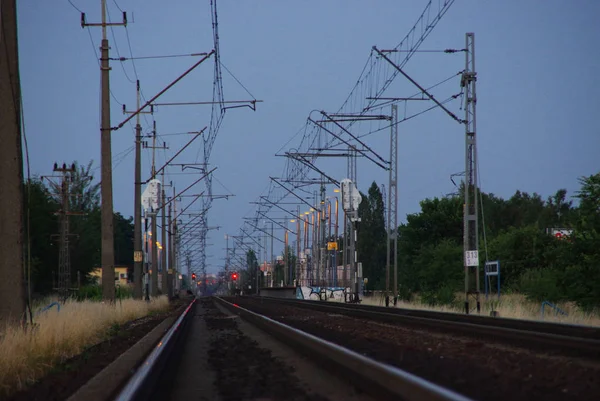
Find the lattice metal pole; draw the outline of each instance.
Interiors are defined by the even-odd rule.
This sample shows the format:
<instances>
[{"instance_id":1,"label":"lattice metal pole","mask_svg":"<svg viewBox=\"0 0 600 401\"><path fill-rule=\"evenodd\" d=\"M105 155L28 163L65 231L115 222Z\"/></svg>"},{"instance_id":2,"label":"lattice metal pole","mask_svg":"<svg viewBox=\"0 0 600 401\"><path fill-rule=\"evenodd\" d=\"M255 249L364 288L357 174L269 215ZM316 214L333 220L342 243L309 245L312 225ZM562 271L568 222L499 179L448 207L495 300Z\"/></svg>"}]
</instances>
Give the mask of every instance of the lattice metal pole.
<instances>
[{"instance_id":1,"label":"lattice metal pole","mask_svg":"<svg viewBox=\"0 0 600 401\"><path fill-rule=\"evenodd\" d=\"M60 297L64 302L68 297L70 282L70 263L69 240L69 184L70 178L67 171L63 170L63 175L61 185L61 191L62 209L60 215L61 226L60 237L59 268L58 292Z\"/></svg>"},{"instance_id":2,"label":"lattice metal pole","mask_svg":"<svg viewBox=\"0 0 600 401\"><path fill-rule=\"evenodd\" d=\"M398 133L397 122L397 105L393 104L391 108L390 154L389 179L387 214L387 253L386 276L386 285L385 304L389 307L390 275L390 269L393 269L394 275L393 302L396 306L398 296L397 277L398 272L397 269L397 152Z\"/></svg>"},{"instance_id":3,"label":"lattice metal pole","mask_svg":"<svg viewBox=\"0 0 600 401\"><path fill-rule=\"evenodd\" d=\"M390 238L393 248L393 257L394 285L394 305L396 305L398 298L398 251L397 234L398 220L397 216L398 204L397 192L398 156L398 112L397 105L393 104L392 107L391 134L390 151L390 168L389 197L390 201L389 204L390 224L389 228Z\"/></svg>"},{"instance_id":4,"label":"lattice metal pole","mask_svg":"<svg viewBox=\"0 0 600 401\"><path fill-rule=\"evenodd\" d=\"M461 83L466 96L465 119L465 176L464 199L464 236L463 240L464 248L465 294L465 314L470 312L469 296L473 296L476 303L477 312L480 313L480 304L479 295L480 291L479 274L478 240L477 167L476 134L476 83L475 60L474 33L466 33L466 66L462 76ZM475 283L471 283L470 276L470 268L474 268L475 278Z\"/></svg>"}]
</instances>

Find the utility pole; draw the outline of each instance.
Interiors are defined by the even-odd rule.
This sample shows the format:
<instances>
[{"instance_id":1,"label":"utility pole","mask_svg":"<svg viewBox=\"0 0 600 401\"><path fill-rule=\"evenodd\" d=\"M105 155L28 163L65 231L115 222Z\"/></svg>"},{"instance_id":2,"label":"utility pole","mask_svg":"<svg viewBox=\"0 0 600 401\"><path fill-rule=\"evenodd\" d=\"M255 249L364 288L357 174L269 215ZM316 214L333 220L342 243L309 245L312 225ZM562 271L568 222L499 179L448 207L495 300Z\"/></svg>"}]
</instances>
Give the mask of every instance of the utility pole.
<instances>
[{"instance_id":1,"label":"utility pole","mask_svg":"<svg viewBox=\"0 0 600 401\"><path fill-rule=\"evenodd\" d=\"M270 246L271 254L271 287L273 287L275 268L274 245L274 226L272 221L271 223L271 242Z\"/></svg>"},{"instance_id":2,"label":"utility pole","mask_svg":"<svg viewBox=\"0 0 600 401\"><path fill-rule=\"evenodd\" d=\"M283 268L284 266L284 286L287 286L288 282L288 270L289 266L288 255L288 229L287 218L285 222L284 243L284 263Z\"/></svg>"},{"instance_id":3,"label":"utility pole","mask_svg":"<svg viewBox=\"0 0 600 401\"><path fill-rule=\"evenodd\" d=\"M101 57L101 163L101 255L103 299L114 303L115 291L114 250L113 209L112 176L111 123L110 113L109 56L109 46L106 29L107 26L120 25L127 26L126 12L123 12L123 23L106 23L106 0L101 0L101 7L102 23L86 24L85 13L82 13L81 20L82 27L89 26L102 26Z\"/></svg>"},{"instance_id":4,"label":"utility pole","mask_svg":"<svg viewBox=\"0 0 600 401\"><path fill-rule=\"evenodd\" d=\"M55 213L59 218L60 233L54 236L59 238L59 263L58 282L57 289L59 294L59 298L64 302L69 296L69 291L71 287L71 271L69 241L69 216L74 215L80 215L83 213L75 213L70 211L70 199L72 195L70 192L70 184L72 180L72 175L76 170L75 165L67 166L64 163L60 168L56 162L53 168L54 172L60 173L60 185L49 180L55 191L55 195L59 200L61 206L59 211Z\"/></svg>"},{"instance_id":5,"label":"utility pole","mask_svg":"<svg viewBox=\"0 0 600 401\"><path fill-rule=\"evenodd\" d=\"M167 259L167 255L166 222L166 208L164 207L166 198L164 188L164 168L162 172L161 199L162 200L161 207L161 233L162 249L161 256L162 278L162 293L166 295L170 299L168 295L168 276Z\"/></svg>"},{"instance_id":6,"label":"utility pole","mask_svg":"<svg viewBox=\"0 0 600 401\"><path fill-rule=\"evenodd\" d=\"M320 259L320 268L319 285L321 286L326 285L327 259L326 231L327 226L326 219L327 221L326 204L326 191L324 183L324 177L322 177L320 192L321 197L320 206L320 218L321 216L320 225L319 239Z\"/></svg>"},{"instance_id":7,"label":"utility pole","mask_svg":"<svg viewBox=\"0 0 600 401\"><path fill-rule=\"evenodd\" d=\"M151 292L152 296L158 296L158 262L157 241L158 237L157 232L157 212L153 211L151 215L151 226L152 224L151 233L152 239L151 243L152 247L152 258L151 281ZM155 176L155 154L156 128L156 124L154 120L153 140L153 144L152 171L152 176ZM158 202L159 207L162 203L159 197ZM160 192L159 192L158 196L160 197Z\"/></svg>"},{"instance_id":8,"label":"utility pole","mask_svg":"<svg viewBox=\"0 0 600 401\"><path fill-rule=\"evenodd\" d=\"M2 196L0 196L0 276L0 322L17 321L22 318L25 324L25 306L24 253L23 230L24 226L23 203L23 165L21 127L21 99L18 54L16 0L0 0L1 11L0 16L0 48L3 49L0 59L0 137L3 141L0 147L0 182L2 182Z\"/></svg>"},{"instance_id":9,"label":"utility pole","mask_svg":"<svg viewBox=\"0 0 600 401\"><path fill-rule=\"evenodd\" d=\"M134 299L142 299L143 292L142 287L142 267L143 257L141 220L142 216L141 203L142 184L141 173L141 157L142 135L142 129L140 119L140 114L153 114L153 106L151 106L149 111L139 111L136 116L135 139L134 197ZM140 110L141 95L139 79L136 82L136 110ZM126 107L124 103L123 108L123 114L132 114L136 111L126 111Z\"/></svg>"},{"instance_id":10,"label":"utility pole","mask_svg":"<svg viewBox=\"0 0 600 401\"><path fill-rule=\"evenodd\" d=\"M174 266L173 243L173 225L172 216L173 218L172 209L172 203L170 203L168 210L168 225L169 229L168 232L166 248L168 251L168 256L167 279L167 294L170 300L174 296L173 291Z\"/></svg>"},{"instance_id":11,"label":"utility pole","mask_svg":"<svg viewBox=\"0 0 600 401\"><path fill-rule=\"evenodd\" d=\"M397 115L397 105L393 104L391 108L390 155L389 184L388 193L387 216L387 228L388 232L387 239L386 287L385 305L389 307L390 270L393 267L394 277L393 300L394 307L397 303L398 294L397 287L397 190L397 146L398 138Z\"/></svg>"},{"instance_id":12,"label":"utility pole","mask_svg":"<svg viewBox=\"0 0 600 401\"><path fill-rule=\"evenodd\" d=\"M300 286L300 263L301 257L300 259L301 247L301 236L300 213L300 208L301 207L297 206L296 217L296 223L297 221L296 228L296 262L295 267L296 271L295 273L296 287Z\"/></svg>"},{"instance_id":13,"label":"utility pole","mask_svg":"<svg viewBox=\"0 0 600 401\"><path fill-rule=\"evenodd\" d=\"M172 230L171 243L171 251L172 259L171 266L173 277L174 283L174 287L172 293L174 296L174 290L180 290L180 286L179 275L180 270L178 267L178 248L179 244L177 230L177 201L176 197L175 186L173 188L173 214L172 225L170 225Z\"/></svg>"},{"instance_id":14,"label":"utility pole","mask_svg":"<svg viewBox=\"0 0 600 401\"><path fill-rule=\"evenodd\" d=\"M477 312L480 313L480 303L479 296L480 290L479 271L478 236L478 205L477 198L478 194L477 177L476 123L476 81L475 58L474 33L466 33L466 65L460 81L466 95L465 120L465 176L464 199L464 212L463 216L464 230L463 244L464 248L465 294L465 314L470 313L469 295L475 299ZM469 276L470 270L474 268L475 283L471 283Z\"/></svg>"},{"instance_id":15,"label":"utility pole","mask_svg":"<svg viewBox=\"0 0 600 401\"><path fill-rule=\"evenodd\" d=\"M157 211L152 209L150 214L151 220L151 235L153 238L151 243L152 247L152 258L151 281L150 292L152 296L158 296L158 255L157 244L158 240L157 227ZM156 149L167 149L166 144L163 143L163 146L157 147L156 144L156 137L157 133L156 126L156 121L153 121L152 146L147 146L145 143L145 148L152 148L152 154L151 177L156 177ZM164 202L161 195L165 192L162 189L158 191L158 208L160 208Z\"/></svg>"}]
</instances>

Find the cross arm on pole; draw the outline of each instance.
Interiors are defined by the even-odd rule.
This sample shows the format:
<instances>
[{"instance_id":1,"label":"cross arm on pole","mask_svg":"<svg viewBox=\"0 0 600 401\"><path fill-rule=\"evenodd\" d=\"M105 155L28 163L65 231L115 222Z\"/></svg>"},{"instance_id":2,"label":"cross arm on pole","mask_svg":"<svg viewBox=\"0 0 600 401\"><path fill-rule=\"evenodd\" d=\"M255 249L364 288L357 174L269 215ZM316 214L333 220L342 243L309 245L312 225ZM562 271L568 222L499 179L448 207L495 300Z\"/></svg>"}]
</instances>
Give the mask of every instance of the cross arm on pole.
<instances>
[{"instance_id":1,"label":"cross arm on pole","mask_svg":"<svg viewBox=\"0 0 600 401\"><path fill-rule=\"evenodd\" d=\"M209 53L178 77L152 98L149 100L135 112L130 114L128 118L127 118L116 126L111 128L111 130L117 130L121 128L129 121L148 106L154 102L158 98L178 82L206 60L212 56L215 52L214 48Z\"/></svg>"},{"instance_id":2,"label":"cross arm on pole","mask_svg":"<svg viewBox=\"0 0 600 401\"><path fill-rule=\"evenodd\" d=\"M272 238L282 243L284 243L284 241L277 237L260 228L257 226L255 226L250 223L247 224L249 224L255 229L256 229L268 235Z\"/></svg>"},{"instance_id":3,"label":"cross arm on pole","mask_svg":"<svg viewBox=\"0 0 600 401\"><path fill-rule=\"evenodd\" d=\"M303 199L278 181L274 177L270 177L271 180L283 188L288 192L297 198L306 205L311 208L314 206L307 202Z\"/></svg>"},{"instance_id":4,"label":"cross arm on pole","mask_svg":"<svg viewBox=\"0 0 600 401\"><path fill-rule=\"evenodd\" d=\"M172 198L167 202L162 205L158 208L157 208L155 212L157 212L168 205L169 204L179 196L188 190L210 174L215 170L218 168L216 167L211 170L205 174L203 175L197 180L182 191L174 197Z\"/></svg>"},{"instance_id":5,"label":"cross arm on pole","mask_svg":"<svg viewBox=\"0 0 600 401\"><path fill-rule=\"evenodd\" d=\"M308 167L319 173L325 177L331 182L335 184L335 185L339 187L340 186L339 181L336 180L325 173L320 169L315 166L306 159L306 157L299 153L285 152L285 155L290 158L292 158L299 161L304 164Z\"/></svg>"},{"instance_id":6,"label":"cross arm on pole","mask_svg":"<svg viewBox=\"0 0 600 401\"><path fill-rule=\"evenodd\" d=\"M264 213L258 211L258 214L263 217L274 223L285 230L289 231L293 234L295 235L297 234L280 223L271 218Z\"/></svg>"},{"instance_id":7,"label":"cross arm on pole","mask_svg":"<svg viewBox=\"0 0 600 401\"><path fill-rule=\"evenodd\" d=\"M358 152L363 156L370 160L374 163L380 167L385 170L388 170L388 167L385 166L373 158L361 149L359 149L353 145L349 142L342 138L331 130L330 130L317 122L313 120L310 117L307 119L320 128L324 130L342 142L351 147Z\"/></svg>"},{"instance_id":8,"label":"cross arm on pole","mask_svg":"<svg viewBox=\"0 0 600 401\"><path fill-rule=\"evenodd\" d=\"M147 184L150 180L154 179L157 175L167 167L172 160L173 160L180 154L197 138L205 131L207 127L206 126L200 131L189 141L173 156L159 169L156 171L154 173L145 184Z\"/></svg>"},{"instance_id":9,"label":"cross arm on pole","mask_svg":"<svg viewBox=\"0 0 600 401\"><path fill-rule=\"evenodd\" d=\"M465 123L465 121L460 119L453 113L442 104L431 94L424 88L420 85L407 74L398 66L393 62L381 51L375 46L373 46L373 50L376 52L384 59L389 63L399 72L412 83L428 97L433 101L449 115L453 119L459 123Z\"/></svg>"},{"instance_id":10,"label":"cross arm on pole","mask_svg":"<svg viewBox=\"0 0 600 401\"><path fill-rule=\"evenodd\" d=\"M332 122L345 132L365 148L369 151L382 162L388 164L390 163L384 159L380 156L366 144L344 127L337 121L331 117L326 113L323 111L321 111L321 114L330 121Z\"/></svg>"}]
</instances>

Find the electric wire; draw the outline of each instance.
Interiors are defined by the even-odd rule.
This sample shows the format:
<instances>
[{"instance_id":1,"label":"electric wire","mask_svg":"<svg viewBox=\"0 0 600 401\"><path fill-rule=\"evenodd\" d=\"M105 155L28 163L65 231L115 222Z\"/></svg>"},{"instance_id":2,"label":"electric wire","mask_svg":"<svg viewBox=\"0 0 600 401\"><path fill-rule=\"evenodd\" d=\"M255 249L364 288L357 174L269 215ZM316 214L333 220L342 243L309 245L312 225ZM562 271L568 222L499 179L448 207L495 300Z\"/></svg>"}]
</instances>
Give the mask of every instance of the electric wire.
<instances>
[{"instance_id":1,"label":"electric wire","mask_svg":"<svg viewBox=\"0 0 600 401\"><path fill-rule=\"evenodd\" d=\"M75 6L71 0L67 0L72 7L78 11L78 12L83 13L79 8Z\"/></svg>"},{"instance_id":2,"label":"electric wire","mask_svg":"<svg viewBox=\"0 0 600 401\"><path fill-rule=\"evenodd\" d=\"M121 57L118 59L114 60L123 61L138 60L153 59L176 58L187 57L191 57L204 56L208 54L206 53L191 53L187 54L183 54L167 55L149 56L127 57Z\"/></svg>"},{"instance_id":3,"label":"electric wire","mask_svg":"<svg viewBox=\"0 0 600 401\"><path fill-rule=\"evenodd\" d=\"M96 58L99 67L101 67L100 60L100 58L97 51L90 29L88 27L87 32L88 32L92 47L94 51ZM122 106L123 105L115 96L112 91L112 90L109 89L111 96L118 104Z\"/></svg>"},{"instance_id":4,"label":"electric wire","mask_svg":"<svg viewBox=\"0 0 600 401\"><path fill-rule=\"evenodd\" d=\"M226 70L241 87L255 100L256 100L255 96L251 93L249 91L225 65L219 60L220 65Z\"/></svg>"},{"instance_id":5,"label":"electric wire","mask_svg":"<svg viewBox=\"0 0 600 401\"><path fill-rule=\"evenodd\" d=\"M112 25L109 25L110 28L114 43L116 52L119 58L121 58L117 40L115 35L114 30ZM136 82L131 79L128 74L123 63L119 63L122 69L127 80L131 83L135 84ZM106 9L109 22L110 23L112 22L111 19L109 8L110 7L106 6Z\"/></svg>"}]
</instances>

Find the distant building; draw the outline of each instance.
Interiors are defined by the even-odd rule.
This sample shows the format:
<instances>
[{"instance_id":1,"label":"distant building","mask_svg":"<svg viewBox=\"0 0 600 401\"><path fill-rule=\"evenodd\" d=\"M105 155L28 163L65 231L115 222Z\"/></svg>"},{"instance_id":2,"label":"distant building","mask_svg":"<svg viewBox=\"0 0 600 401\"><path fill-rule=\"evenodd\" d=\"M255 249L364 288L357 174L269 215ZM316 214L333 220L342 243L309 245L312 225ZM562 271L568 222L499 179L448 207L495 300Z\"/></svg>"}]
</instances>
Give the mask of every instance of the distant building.
<instances>
[{"instance_id":1,"label":"distant building","mask_svg":"<svg viewBox=\"0 0 600 401\"><path fill-rule=\"evenodd\" d=\"M130 281L128 275L128 268L125 266L115 266L115 283L122 285L127 285ZM100 286L102 283L102 269L99 267L97 267L89 274L92 279L97 281Z\"/></svg>"}]
</instances>

